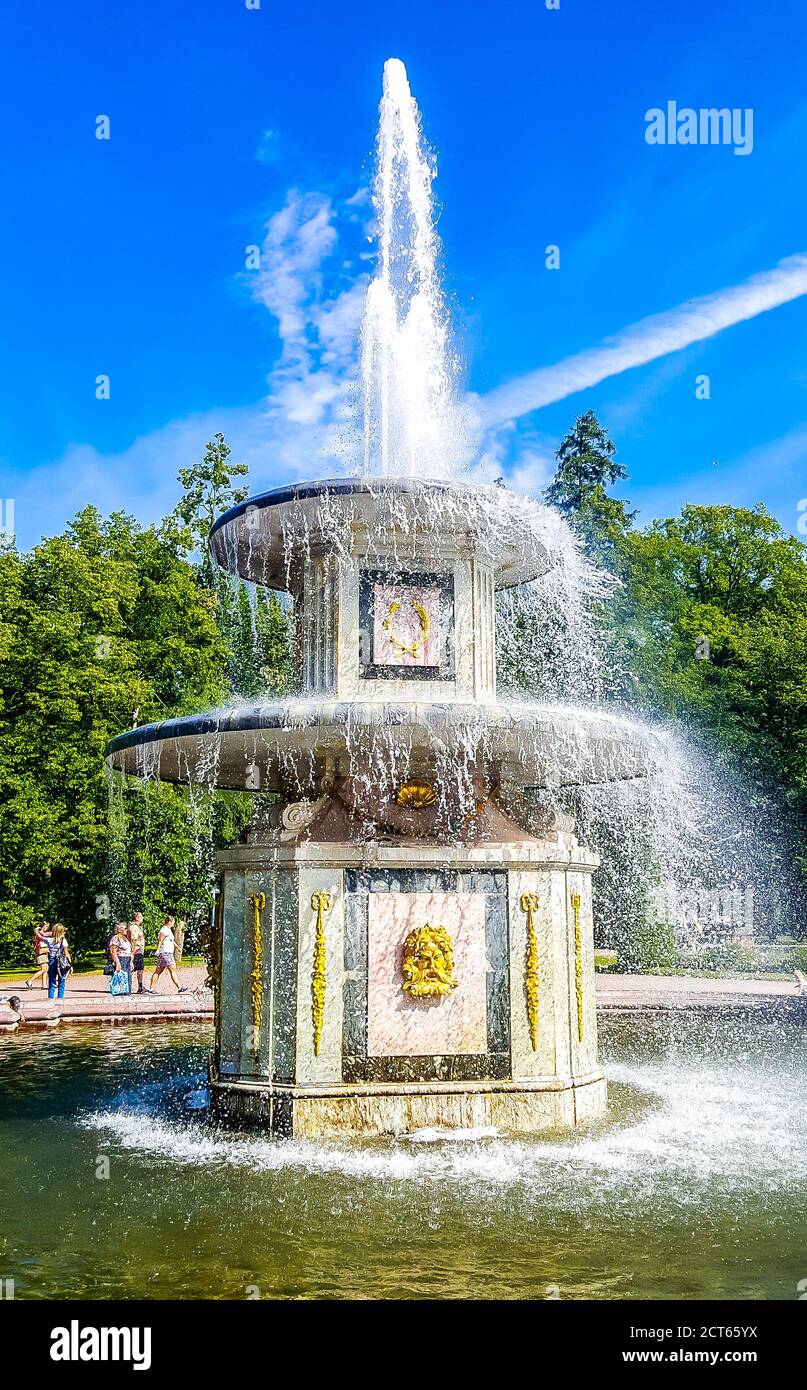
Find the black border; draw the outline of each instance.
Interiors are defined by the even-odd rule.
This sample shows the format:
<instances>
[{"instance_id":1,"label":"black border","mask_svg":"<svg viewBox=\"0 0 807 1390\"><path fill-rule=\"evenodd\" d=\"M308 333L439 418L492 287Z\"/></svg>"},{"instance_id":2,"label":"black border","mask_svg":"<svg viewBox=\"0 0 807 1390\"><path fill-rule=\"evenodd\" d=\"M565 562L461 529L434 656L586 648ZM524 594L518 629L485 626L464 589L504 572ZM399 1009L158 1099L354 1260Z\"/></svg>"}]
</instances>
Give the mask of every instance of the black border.
<instances>
[{"instance_id":1,"label":"black border","mask_svg":"<svg viewBox=\"0 0 807 1390\"><path fill-rule=\"evenodd\" d=\"M453 574L448 572L396 570L387 568L362 570L360 574L359 613L359 672L362 679L384 680L395 679L420 680L453 680L455 675L453 630L455 607ZM442 645L442 660L438 666L381 665L363 661L362 652L372 652L374 632L374 586L379 583L435 589L439 599L439 617Z\"/></svg>"},{"instance_id":2,"label":"black border","mask_svg":"<svg viewBox=\"0 0 807 1390\"><path fill-rule=\"evenodd\" d=\"M345 1083L507 1080L511 1074L509 947L509 924L507 874L501 870L472 870L438 871L415 869L364 871L346 870L345 879L344 1005L342 1079ZM490 964L487 983L487 1053L470 1054L369 1057L367 1050L368 994L368 917L369 895L374 892L456 892L460 891L483 892L486 897L485 928L487 957Z\"/></svg>"}]
</instances>

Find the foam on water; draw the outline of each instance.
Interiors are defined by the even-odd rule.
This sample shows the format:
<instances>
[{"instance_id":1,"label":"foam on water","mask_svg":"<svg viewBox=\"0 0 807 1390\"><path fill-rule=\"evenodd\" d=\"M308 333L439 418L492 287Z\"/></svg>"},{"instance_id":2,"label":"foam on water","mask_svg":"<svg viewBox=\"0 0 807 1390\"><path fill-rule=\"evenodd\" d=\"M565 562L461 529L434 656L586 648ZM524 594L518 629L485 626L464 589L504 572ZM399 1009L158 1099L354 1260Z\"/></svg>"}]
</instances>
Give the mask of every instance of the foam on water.
<instances>
[{"instance_id":1,"label":"foam on water","mask_svg":"<svg viewBox=\"0 0 807 1390\"><path fill-rule=\"evenodd\" d=\"M155 1112L153 1089L141 1105L130 1092L118 1109L100 1109L81 1118L82 1126L103 1132L106 1142L179 1164L249 1170L256 1174L285 1173L397 1185L432 1186L440 1182L469 1191L480 1182L498 1187L518 1186L522 1196L558 1208L600 1205L606 1184L609 1200L627 1208L642 1202L658 1187L658 1200L673 1187L677 1203L698 1207L709 1192L722 1191L740 1203L745 1197L772 1200L805 1170L805 1144L789 1078L774 1067L704 1065L704 1060L669 1057L662 1062L616 1063L609 1065L609 1079L628 1101L622 1121L606 1120L591 1131L560 1138L526 1139L502 1137L493 1129L445 1131L424 1129L399 1140L355 1141L279 1140L215 1130L193 1119L177 1119Z\"/></svg>"}]
</instances>

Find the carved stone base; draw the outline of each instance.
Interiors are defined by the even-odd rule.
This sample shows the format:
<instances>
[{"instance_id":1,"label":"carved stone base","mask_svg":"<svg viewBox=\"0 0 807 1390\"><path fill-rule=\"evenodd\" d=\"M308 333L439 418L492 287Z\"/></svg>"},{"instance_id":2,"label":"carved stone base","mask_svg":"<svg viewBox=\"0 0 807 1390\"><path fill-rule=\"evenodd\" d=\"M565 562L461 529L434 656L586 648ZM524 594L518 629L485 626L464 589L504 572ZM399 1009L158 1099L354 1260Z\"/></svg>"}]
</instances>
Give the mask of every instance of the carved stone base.
<instances>
[{"instance_id":1,"label":"carved stone base","mask_svg":"<svg viewBox=\"0 0 807 1390\"><path fill-rule=\"evenodd\" d=\"M582 1126L599 1118L605 1111L607 1098L606 1081L601 1071L574 1078L553 1077L534 1082L430 1083L427 1089L416 1084L365 1085L326 1087L267 1086L245 1081L212 1081L212 1110L217 1121L241 1127L255 1126L279 1136L309 1138L363 1134L401 1136L425 1128L467 1129L491 1127L512 1134L544 1133Z\"/></svg>"},{"instance_id":2,"label":"carved stone base","mask_svg":"<svg viewBox=\"0 0 807 1390\"><path fill-rule=\"evenodd\" d=\"M574 1127L602 1112L606 1091L597 1057L591 877L597 860L560 827L551 838L539 840L522 831L522 839L452 846L416 842L366 845L314 840L235 846L219 855L223 883L221 945L212 1082L215 1112L222 1118L295 1135L407 1133L417 1128L494 1126L506 1132L536 1132Z\"/></svg>"}]
</instances>

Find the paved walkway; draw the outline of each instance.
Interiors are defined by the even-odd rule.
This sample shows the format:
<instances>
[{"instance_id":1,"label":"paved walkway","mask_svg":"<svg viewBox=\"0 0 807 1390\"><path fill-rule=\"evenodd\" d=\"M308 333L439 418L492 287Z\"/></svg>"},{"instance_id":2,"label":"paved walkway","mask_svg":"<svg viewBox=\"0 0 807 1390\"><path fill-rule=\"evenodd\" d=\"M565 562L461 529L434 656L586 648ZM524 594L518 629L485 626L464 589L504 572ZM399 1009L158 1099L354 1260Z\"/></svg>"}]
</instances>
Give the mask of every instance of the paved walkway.
<instances>
[{"instance_id":1,"label":"paved walkway","mask_svg":"<svg viewBox=\"0 0 807 1390\"><path fill-rule=\"evenodd\" d=\"M705 1005L763 1005L782 1000L800 1000L795 979L770 980L663 976L599 973L596 977L597 1004L600 1009L631 1009L651 1007L671 1009Z\"/></svg>"},{"instance_id":2,"label":"paved walkway","mask_svg":"<svg viewBox=\"0 0 807 1390\"><path fill-rule=\"evenodd\" d=\"M36 987L26 991L23 981L31 976L22 975L17 981L4 980L0 989L2 996L18 995L21 999L23 1016L26 1023L41 1026L56 1026L60 1023L93 1021L116 1023L150 1017L206 1018L213 1015L213 993L203 987L206 971L202 965L178 968L179 979L187 992L179 995L165 971L156 985L156 994L113 996L109 993L109 978L102 975L70 975L63 1001L47 999L47 991ZM11 1021L12 1015L6 1003L0 1003L0 1029ZM150 981L152 966L145 971L145 985Z\"/></svg>"},{"instance_id":3,"label":"paved walkway","mask_svg":"<svg viewBox=\"0 0 807 1390\"><path fill-rule=\"evenodd\" d=\"M163 973L155 994L111 997L107 977L100 975L70 976L64 1000L50 1000L42 989L24 990L24 974L16 981L3 981L0 995L20 995L25 1024L49 1028L64 1023L98 1022L117 1023L152 1017L190 1019L211 1018L213 1011L213 993L204 988L205 968L200 966L179 968L179 977L188 992L178 995L168 975ZM597 1003L600 1010L621 1010L647 1008L670 1009L704 1006L768 1005L780 1000L799 1001L795 980L765 981L746 979L600 974L596 978ZM6 1002L0 1003L0 1032L7 1030L14 1020ZM146 984L151 975L146 970Z\"/></svg>"}]
</instances>

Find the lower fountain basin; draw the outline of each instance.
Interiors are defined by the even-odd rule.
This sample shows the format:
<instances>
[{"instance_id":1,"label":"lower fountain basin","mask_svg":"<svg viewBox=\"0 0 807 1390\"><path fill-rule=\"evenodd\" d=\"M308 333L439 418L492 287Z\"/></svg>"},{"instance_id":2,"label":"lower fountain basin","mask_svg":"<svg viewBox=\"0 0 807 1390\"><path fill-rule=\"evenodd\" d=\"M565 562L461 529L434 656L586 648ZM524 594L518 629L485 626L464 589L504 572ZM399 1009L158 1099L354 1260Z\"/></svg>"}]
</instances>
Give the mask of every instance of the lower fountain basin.
<instances>
[{"instance_id":1,"label":"lower fountain basin","mask_svg":"<svg viewBox=\"0 0 807 1390\"><path fill-rule=\"evenodd\" d=\"M411 755L484 762L497 767L520 786L541 788L596 784L648 776L663 766L669 755L665 733L605 711L529 703L460 704L407 701L344 702L324 700L289 699L243 706L141 726L114 739L108 747L107 765L130 775L177 783L200 783L226 790L261 790L277 787L290 773L302 782L326 761L354 758L387 760Z\"/></svg>"}]
</instances>

